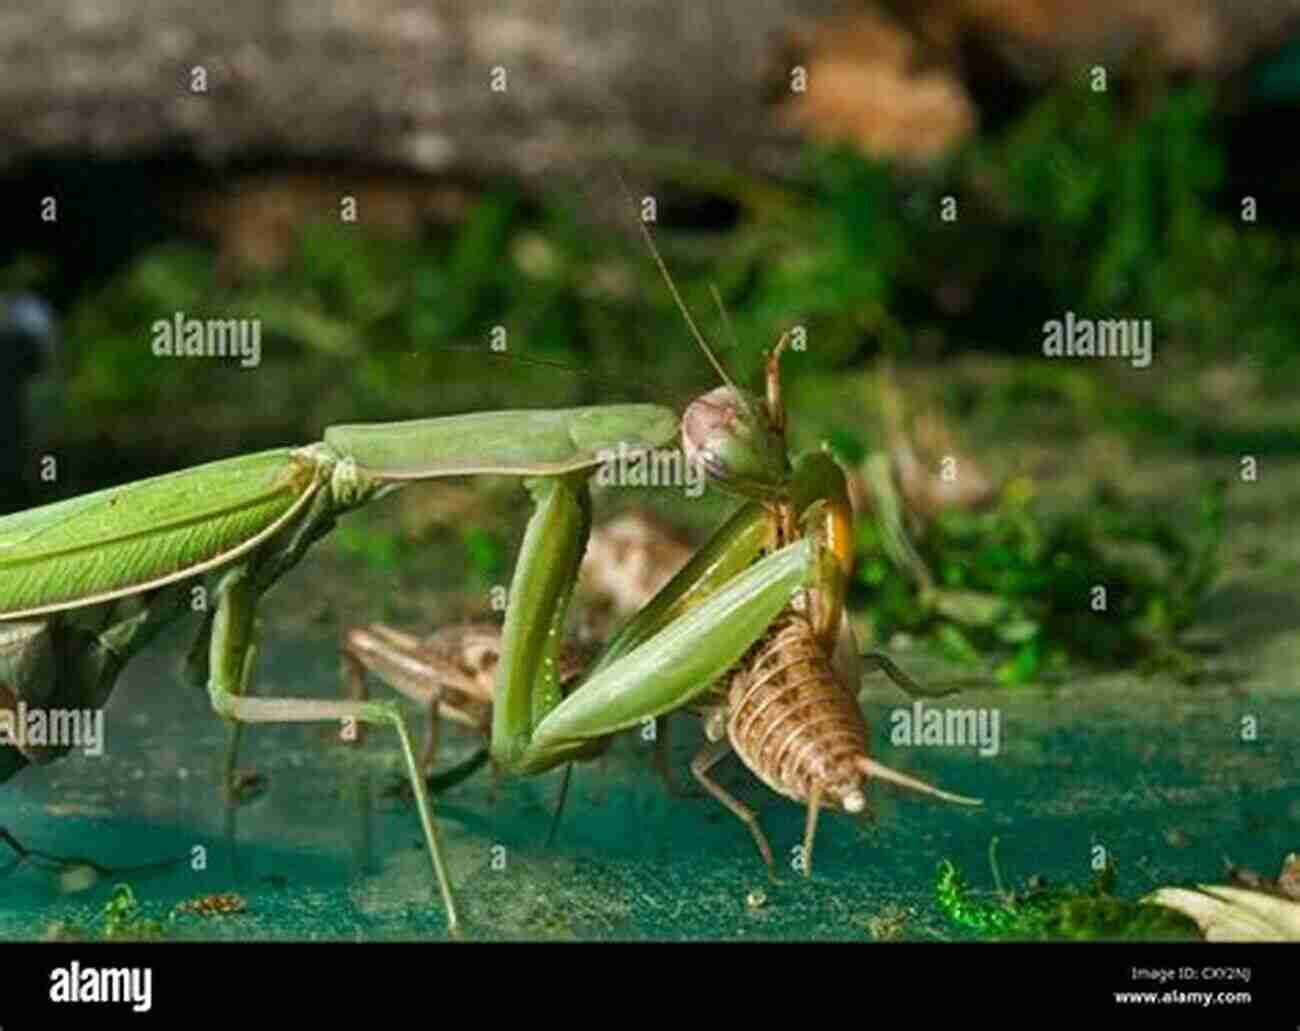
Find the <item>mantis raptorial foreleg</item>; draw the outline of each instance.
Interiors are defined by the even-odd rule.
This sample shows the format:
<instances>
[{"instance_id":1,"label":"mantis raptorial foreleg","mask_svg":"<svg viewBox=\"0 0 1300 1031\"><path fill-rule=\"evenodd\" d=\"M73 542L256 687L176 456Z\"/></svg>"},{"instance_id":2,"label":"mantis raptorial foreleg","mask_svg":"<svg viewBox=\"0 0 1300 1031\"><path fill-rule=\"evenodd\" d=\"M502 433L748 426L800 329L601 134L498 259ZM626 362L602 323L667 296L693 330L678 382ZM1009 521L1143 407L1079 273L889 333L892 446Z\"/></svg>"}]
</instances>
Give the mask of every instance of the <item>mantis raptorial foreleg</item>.
<instances>
[{"instance_id":1,"label":"mantis raptorial foreleg","mask_svg":"<svg viewBox=\"0 0 1300 1031\"><path fill-rule=\"evenodd\" d=\"M745 652L798 592L814 583L823 570L815 540L803 539L761 560L611 661L598 661L592 674L566 697L560 690L554 666L562 624L578 569L574 544L584 539L589 522L585 482L557 478L530 482L536 504L516 569L506 623L494 710L492 753L497 765L516 773L538 772L582 755L605 737L690 703L713 685ZM673 610L681 582L676 579L665 588L665 603L647 618L652 623L665 619L662 609ZM645 633L643 621L633 633L633 640Z\"/></svg>"},{"instance_id":2,"label":"mantis raptorial foreleg","mask_svg":"<svg viewBox=\"0 0 1300 1031\"><path fill-rule=\"evenodd\" d=\"M364 673L373 672L385 683L428 709L433 727L442 716L487 733L491 726L491 709L496 697L496 671L502 651L503 628L488 623L448 627L423 640L379 624L347 630L341 648L345 691L350 698L369 698ZM746 503L650 598L642 603L636 615L609 640L594 663L574 649L561 648L560 667L561 687L567 691L572 682L595 672L624 655L707 598L774 548L772 525L762 504ZM653 763L674 796L688 793L674 782L669 764L669 713L658 719ZM427 781L435 791L455 785L481 765L484 753L477 753L465 762ZM572 764L566 764L548 842L557 829L573 770ZM618 548L606 548L605 562L618 562ZM432 757L426 753L426 772L432 767Z\"/></svg>"}]
</instances>

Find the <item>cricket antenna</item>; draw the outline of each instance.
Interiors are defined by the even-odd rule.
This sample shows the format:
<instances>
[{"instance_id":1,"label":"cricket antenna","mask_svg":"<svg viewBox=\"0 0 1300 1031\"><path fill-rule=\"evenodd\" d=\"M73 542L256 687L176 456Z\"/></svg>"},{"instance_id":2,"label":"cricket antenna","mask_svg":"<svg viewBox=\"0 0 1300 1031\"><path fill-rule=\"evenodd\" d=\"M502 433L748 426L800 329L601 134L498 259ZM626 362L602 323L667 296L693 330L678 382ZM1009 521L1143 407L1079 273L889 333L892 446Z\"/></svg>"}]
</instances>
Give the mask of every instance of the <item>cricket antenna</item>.
<instances>
[{"instance_id":1,"label":"cricket antenna","mask_svg":"<svg viewBox=\"0 0 1300 1031\"><path fill-rule=\"evenodd\" d=\"M650 231L643 219L637 216L636 221L647 246L679 310L687 324L694 338L725 385L731 389L748 418L754 422L754 415L746 399L729 375L698 327L689 309L685 303L665 263ZM629 207L634 207L635 202L625 179L616 166L614 170ZM730 326L724 310L723 315L729 330Z\"/></svg>"}]
</instances>

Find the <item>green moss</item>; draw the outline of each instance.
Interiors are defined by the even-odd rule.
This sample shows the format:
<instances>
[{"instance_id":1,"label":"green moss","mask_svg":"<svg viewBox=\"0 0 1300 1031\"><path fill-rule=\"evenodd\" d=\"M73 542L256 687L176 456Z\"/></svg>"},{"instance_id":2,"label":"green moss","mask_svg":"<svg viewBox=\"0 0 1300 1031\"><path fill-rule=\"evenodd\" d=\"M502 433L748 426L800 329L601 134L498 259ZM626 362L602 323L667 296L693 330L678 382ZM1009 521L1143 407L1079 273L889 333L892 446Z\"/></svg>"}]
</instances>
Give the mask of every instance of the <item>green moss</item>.
<instances>
[{"instance_id":1,"label":"green moss","mask_svg":"<svg viewBox=\"0 0 1300 1031\"><path fill-rule=\"evenodd\" d=\"M129 885L119 884L114 889L110 898L105 904L102 915L101 937L105 940L119 941L124 940L156 940L165 937L165 928L160 921L145 916Z\"/></svg>"},{"instance_id":2,"label":"green moss","mask_svg":"<svg viewBox=\"0 0 1300 1031\"><path fill-rule=\"evenodd\" d=\"M975 899L953 862L946 860L939 865L935 888L936 902L951 922L975 931L988 938L1034 940L1200 940L1195 922L1164 907L1120 898L1113 894L1116 872L1110 861L1087 886L1034 887L1008 897L996 904Z\"/></svg>"}]
</instances>

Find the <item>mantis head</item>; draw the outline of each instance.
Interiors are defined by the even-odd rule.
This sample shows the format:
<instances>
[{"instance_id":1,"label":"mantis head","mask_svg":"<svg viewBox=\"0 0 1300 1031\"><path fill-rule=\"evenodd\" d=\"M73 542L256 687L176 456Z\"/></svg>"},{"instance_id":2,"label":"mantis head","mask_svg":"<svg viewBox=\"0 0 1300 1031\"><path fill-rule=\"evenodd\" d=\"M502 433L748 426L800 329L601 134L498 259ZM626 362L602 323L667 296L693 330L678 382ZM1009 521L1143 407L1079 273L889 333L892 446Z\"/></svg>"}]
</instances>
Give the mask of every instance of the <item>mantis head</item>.
<instances>
[{"instance_id":1,"label":"mantis head","mask_svg":"<svg viewBox=\"0 0 1300 1031\"><path fill-rule=\"evenodd\" d=\"M681 296L644 220L636 222L666 285L696 342L725 384L692 401L681 419L683 450L688 461L695 463L724 491L767 502L784 501L788 495L792 472L786 447L779 379L779 357L789 337L785 334L769 356L767 364L767 398L765 404L737 387L727 374ZM720 294L713 288L714 299L730 334L731 328Z\"/></svg>"},{"instance_id":2,"label":"mantis head","mask_svg":"<svg viewBox=\"0 0 1300 1031\"><path fill-rule=\"evenodd\" d=\"M781 396L779 361L789 337L786 333L768 356L766 366L766 398L761 400L740 390L731 380L706 345L701 343L726 383L698 398L688 406L682 420L683 449L689 461L698 462L709 476L723 489L742 496L763 501L785 500L793 477L785 439L785 414Z\"/></svg>"},{"instance_id":3,"label":"mantis head","mask_svg":"<svg viewBox=\"0 0 1300 1031\"><path fill-rule=\"evenodd\" d=\"M682 420L682 444L688 461L698 463L719 487L735 494L764 500L782 497L791 475L784 434L770 417L766 406L753 397L747 397L733 385L721 386L698 398L687 407Z\"/></svg>"}]
</instances>

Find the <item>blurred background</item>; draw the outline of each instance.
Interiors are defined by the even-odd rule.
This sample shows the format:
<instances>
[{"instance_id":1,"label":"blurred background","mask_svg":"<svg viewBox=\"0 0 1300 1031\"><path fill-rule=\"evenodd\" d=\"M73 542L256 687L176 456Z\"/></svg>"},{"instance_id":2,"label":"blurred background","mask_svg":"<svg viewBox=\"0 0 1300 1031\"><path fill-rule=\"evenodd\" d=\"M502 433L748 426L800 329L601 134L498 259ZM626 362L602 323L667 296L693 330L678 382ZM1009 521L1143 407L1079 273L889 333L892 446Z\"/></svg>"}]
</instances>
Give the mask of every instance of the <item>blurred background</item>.
<instances>
[{"instance_id":1,"label":"blurred background","mask_svg":"<svg viewBox=\"0 0 1300 1031\"><path fill-rule=\"evenodd\" d=\"M5 0L0 3L0 172L7 215L0 241L0 423L16 439L0 502L11 510L229 455L317 439L329 423L412 418L487 408L653 401L677 407L716 384L635 229L643 198L653 198L655 239L689 304L736 379L755 385L763 351L791 326L804 327L808 346L785 363L794 435L800 448L828 442L853 473L860 518L854 614L863 640L957 666L999 691L1094 672L1235 706L1249 689L1293 689L1300 642L1294 581L1300 574L1300 0L929 0L925 2L492 0L488 2L52 0L40 8ZM527 503L513 484L419 488L351 519L318 548L308 606L283 605L283 619L317 627L381 616L419 627L483 612L488 586L507 582ZM184 317L260 320L260 361L155 356L152 324ZM1044 357L1045 322L1074 317L1150 321L1152 360ZM725 498L690 506L668 491L648 506L685 539L696 540L726 512ZM1105 619L1084 617L1097 584L1109 588ZM715 286L734 328L734 342L709 294ZM495 326L507 330L505 354L490 346Z\"/></svg>"},{"instance_id":2,"label":"blurred background","mask_svg":"<svg viewBox=\"0 0 1300 1031\"><path fill-rule=\"evenodd\" d=\"M1264 463L1300 453L1300 276L1298 3L1171 0L1144 5L1018 0L876 4L764 0L702 13L691 3L356 3L284 3L271 4L53 3L36 15L15 4L1 45L0 152L10 215L0 250L13 467L4 487L9 510L243 451L312 440L331 422L411 418L481 408L648 400L678 406L714 383L633 227L642 197L653 197L657 239L682 290L738 379L753 383L762 351L787 327L804 326L809 344L789 366L800 445L829 439L855 467L885 451L933 572L913 566L913 602L926 584L1037 596L1029 624L1047 620L1045 555L1060 547L1086 568L1059 589L1070 597L1103 560L1093 547L1111 515L1165 560L1164 580L1127 568L1134 617L1158 635L1186 622L1210 575L1214 479L1241 479L1243 455ZM1153 360L1043 358L1044 324L1065 317L1149 321ZM259 360L158 358L151 325L182 317L259 320ZM1041 493L1082 519L1029 532L1022 523L935 526L935 515L1003 503L1016 513ZM943 630L948 650L973 656L968 633L927 599L922 611L899 596L879 630ZM865 588L888 588L889 533L863 544ZM463 550L498 575L508 548L476 531ZM1108 505L1143 495L1201 536ZM356 547L397 571L408 535ZM1044 653L1034 634L1015 645L1034 674ZM718 289L735 329L732 347L708 291ZM964 459L954 482L933 483L945 456ZM489 345L495 326L509 334L505 356Z\"/></svg>"}]
</instances>

